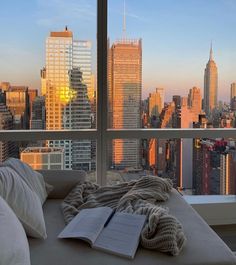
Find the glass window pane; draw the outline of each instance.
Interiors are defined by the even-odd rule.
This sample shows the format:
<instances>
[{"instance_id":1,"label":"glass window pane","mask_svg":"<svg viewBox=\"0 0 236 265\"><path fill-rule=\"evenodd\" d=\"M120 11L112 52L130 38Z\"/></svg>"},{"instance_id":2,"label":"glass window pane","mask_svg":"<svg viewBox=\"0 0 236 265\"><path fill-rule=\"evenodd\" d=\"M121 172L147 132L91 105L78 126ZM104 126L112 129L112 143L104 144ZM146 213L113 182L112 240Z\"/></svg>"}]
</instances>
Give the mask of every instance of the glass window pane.
<instances>
[{"instance_id":1,"label":"glass window pane","mask_svg":"<svg viewBox=\"0 0 236 265\"><path fill-rule=\"evenodd\" d=\"M236 8L236 2L230 4L226 1L206 2L204 0L180 1L147 0L147 2L127 0L114 1L109 0L108 33L109 37L108 46L108 114L109 128L116 129L163 128L236 128L236 89L234 67L236 60L235 46L232 41L232 34L236 20L233 10ZM145 142L129 139L115 139L109 143L109 169L124 170L131 167L135 170L147 170L146 165L152 166L143 160L143 152L149 153L151 157L156 158L154 150L158 145L158 151L165 156L166 144L175 147L176 142L149 141ZM175 166L184 172L188 168L181 168L180 161L188 159L185 155L192 147L191 142L184 138L181 142L183 151L179 156L179 161ZM162 166L166 166L162 159L157 161L158 174L162 174ZM224 28L217 17L219 13L225 18ZM185 187L179 178L173 180L178 187ZM145 150L143 144L147 145Z\"/></svg>"},{"instance_id":2,"label":"glass window pane","mask_svg":"<svg viewBox=\"0 0 236 265\"><path fill-rule=\"evenodd\" d=\"M91 129L96 127L96 57L96 50L97 42L96 37L97 23L96 19L97 9L97 0L80 1L66 0L59 1L56 5L52 2L32 0L29 4L15 1L14 5L6 2L1 7L2 14L11 14L11 18L6 15L0 17L0 28L5 38L1 40L0 59L0 130L24 129L49 130ZM60 148L65 149L64 156L64 164L67 169L74 169L83 168L87 170L91 170L92 159L94 151L92 141L59 141L45 141L43 147L48 148ZM37 164L45 162L51 157L50 163L54 163L53 167L56 167L59 157L55 156L35 156L34 164L39 159ZM19 157L21 149L38 147L39 149L43 146L33 143L17 143L18 149L16 156ZM23 20L21 15L27 11L30 16L25 16ZM32 162L32 157L26 158Z\"/></svg>"},{"instance_id":3,"label":"glass window pane","mask_svg":"<svg viewBox=\"0 0 236 265\"><path fill-rule=\"evenodd\" d=\"M219 138L215 139L209 138L188 139L184 138L182 139L143 139L139 141L140 147L136 152L136 156L130 155L129 150L135 153L135 151L126 147L133 143L134 139L119 139L113 140L118 145L126 144L125 147L114 149L118 152L113 152L113 159L117 163L110 165L107 174L107 183L111 185L119 183L138 179L146 175L152 175L171 179L173 183L173 187L177 189L185 195L236 195L236 139L227 139ZM135 158L141 165L138 167L132 162ZM124 154L121 150L124 152L129 159L123 160ZM111 157L112 151L108 150Z\"/></svg>"}]
</instances>

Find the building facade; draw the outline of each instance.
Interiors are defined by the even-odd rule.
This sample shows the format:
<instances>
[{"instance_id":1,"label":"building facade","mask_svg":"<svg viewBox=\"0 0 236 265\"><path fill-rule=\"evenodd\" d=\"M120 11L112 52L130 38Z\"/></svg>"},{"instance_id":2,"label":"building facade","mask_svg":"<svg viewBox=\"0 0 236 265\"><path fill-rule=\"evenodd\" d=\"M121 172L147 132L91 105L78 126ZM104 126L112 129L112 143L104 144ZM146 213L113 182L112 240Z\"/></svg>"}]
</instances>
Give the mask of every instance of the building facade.
<instances>
[{"instance_id":1,"label":"building facade","mask_svg":"<svg viewBox=\"0 0 236 265\"><path fill-rule=\"evenodd\" d=\"M78 108L77 112L81 111L80 100L79 100L72 106L72 102L75 98L80 97L77 93L83 93L83 91L77 91L70 85L76 86L78 85L82 87L80 83L76 85L71 79L70 72L73 76L72 69L76 68L80 69L82 76L77 82L82 82L85 76L85 81L83 81L87 90L86 81L91 88L91 43L84 41L77 41L73 39L73 33L67 29L67 26L64 31L58 32L51 32L46 41L46 79L44 83L46 82L46 129L56 130L63 129L71 129L83 126L83 119L77 119L75 123L73 116L75 112L75 108ZM52 141L48 142L49 146L54 147L62 147L65 151L65 169L71 169L75 167L77 168L77 163L73 167L73 160L75 164L75 149L71 140L67 140L65 141ZM84 96L84 102L87 102L87 96ZM81 154L77 154L77 156L82 156ZM86 159L88 158L86 154Z\"/></svg>"},{"instance_id":2,"label":"building facade","mask_svg":"<svg viewBox=\"0 0 236 265\"><path fill-rule=\"evenodd\" d=\"M71 101L68 105L71 110L71 127L74 129L91 129L91 107L88 95L87 86L83 81L81 69L77 67L69 71L70 87L73 91L73 97ZM82 169L90 172L92 166L91 147L91 140L78 140L72 141L72 169L77 170Z\"/></svg>"},{"instance_id":3,"label":"building facade","mask_svg":"<svg viewBox=\"0 0 236 265\"><path fill-rule=\"evenodd\" d=\"M235 142L226 141L222 139L194 139L193 158L193 188L194 194L199 195L218 195L216 194L224 195L235 194L236 188L236 179L235 175L236 165L236 159Z\"/></svg>"},{"instance_id":4,"label":"building facade","mask_svg":"<svg viewBox=\"0 0 236 265\"><path fill-rule=\"evenodd\" d=\"M108 90L110 127L115 129L130 128L141 128L141 102L142 80L142 44L141 40L132 40L124 39L114 43L109 50L108 73ZM117 139L112 141L112 151L111 165L116 168L132 167L136 168L140 167L140 141L135 139Z\"/></svg>"},{"instance_id":5,"label":"building facade","mask_svg":"<svg viewBox=\"0 0 236 265\"><path fill-rule=\"evenodd\" d=\"M64 169L64 151L62 148L58 148L38 147L27 147L27 148L23 150L20 154L20 159L24 162L31 166L34 170L60 170Z\"/></svg>"},{"instance_id":6,"label":"building facade","mask_svg":"<svg viewBox=\"0 0 236 265\"><path fill-rule=\"evenodd\" d=\"M236 100L236 83L232 83L230 89L230 105L232 110L235 111L236 109L236 102L235 104Z\"/></svg>"},{"instance_id":7,"label":"building facade","mask_svg":"<svg viewBox=\"0 0 236 265\"><path fill-rule=\"evenodd\" d=\"M197 115L199 115L201 113L202 109L202 99L201 92L200 88L194 87L193 88L189 90L188 99L188 105L189 107L192 111L194 113Z\"/></svg>"},{"instance_id":8,"label":"building facade","mask_svg":"<svg viewBox=\"0 0 236 265\"><path fill-rule=\"evenodd\" d=\"M17 149L15 143L10 141L0 141L0 162L4 162L7 159L11 157L17 157L18 155ZM13 128L13 116L8 108L2 103L0 103L0 130L12 130Z\"/></svg>"},{"instance_id":9,"label":"building facade","mask_svg":"<svg viewBox=\"0 0 236 265\"><path fill-rule=\"evenodd\" d=\"M158 117L161 113L161 112L164 107L164 89L162 88L156 88L155 92L149 94L149 116L151 120L153 116Z\"/></svg>"},{"instance_id":10,"label":"building facade","mask_svg":"<svg viewBox=\"0 0 236 265\"><path fill-rule=\"evenodd\" d=\"M213 59L213 55L212 46L210 50L210 55L209 60L207 64L205 69L204 80L204 107L205 113L209 116L212 112L217 106L218 98L218 72L216 64L214 60Z\"/></svg>"},{"instance_id":11,"label":"building facade","mask_svg":"<svg viewBox=\"0 0 236 265\"><path fill-rule=\"evenodd\" d=\"M74 40L73 43L73 66L75 67L79 67L81 72L83 73L83 82L87 87L87 93L90 101L93 102L94 98L95 87L94 82L94 77L92 73L92 43L91 41L81 40Z\"/></svg>"},{"instance_id":12,"label":"building facade","mask_svg":"<svg viewBox=\"0 0 236 265\"><path fill-rule=\"evenodd\" d=\"M45 97L43 96L39 96L41 97L36 97L34 101L32 103L32 110L30 124L30 129L39 129L44 130L46 125L46 116L45 101Z\"/></svg>"},{"instance_id":13,"label":"building facade","mask_svg":"<svg viewBox=\"0 0 236 265\"><path fill-rule=\"evenodd\" d=\"M30 113L30 107L29 98L28 87L22 86L10 86L6 92L6 106L8 107L12 114L14 119L14 129L29 129Z\"/></svg>"}]
</instances>

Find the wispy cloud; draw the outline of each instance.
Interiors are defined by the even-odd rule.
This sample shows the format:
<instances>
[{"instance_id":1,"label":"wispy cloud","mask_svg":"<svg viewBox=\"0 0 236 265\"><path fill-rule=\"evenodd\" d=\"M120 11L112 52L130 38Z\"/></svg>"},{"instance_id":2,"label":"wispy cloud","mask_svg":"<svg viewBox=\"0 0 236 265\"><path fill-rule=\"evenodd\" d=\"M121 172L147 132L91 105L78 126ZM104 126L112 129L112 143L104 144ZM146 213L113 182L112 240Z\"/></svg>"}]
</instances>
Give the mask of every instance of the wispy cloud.
<instances>
[{"instance_id":1,"label":"wispy cloud","mask_svg":"<svg viewBox=\"0 0 236 265\"><path fill-rule=\"evenodd\" d=\"M148 19L143 17L143 16L138 15L134 13L129 12L128 13L126 9L126 17L137 20L141 22L148 22ZM109 8L109 13L112 14L112 13L121 16L119 17L123 17L124 13L120 11L115 10L117 9Z\"/></svg>"},{"instance_id":2,"label":"wispy cloud","mask_svg":"<svg viewBox=\"0 0 236 265\"><path fill-rule=\"evenodd\" d=\"M60 24L66 21L78 21L79 24L82 21L94 21L96 16L96 0L41 0L37 0L38 10L36 16L36 23L41 26L50 27L54 25Z\"/></svg>"},{"instance_id":3,"label":"wispy cloud","mask_svg":"<svg viewBox=\"0 0 236 265\"><path fill-rule=\"evenodd\" d=\"M147 21L147 19L141 16L137 15L133 13L126 12L126 16L132 18L143 22Z\"/></svg>"}]
</instances>

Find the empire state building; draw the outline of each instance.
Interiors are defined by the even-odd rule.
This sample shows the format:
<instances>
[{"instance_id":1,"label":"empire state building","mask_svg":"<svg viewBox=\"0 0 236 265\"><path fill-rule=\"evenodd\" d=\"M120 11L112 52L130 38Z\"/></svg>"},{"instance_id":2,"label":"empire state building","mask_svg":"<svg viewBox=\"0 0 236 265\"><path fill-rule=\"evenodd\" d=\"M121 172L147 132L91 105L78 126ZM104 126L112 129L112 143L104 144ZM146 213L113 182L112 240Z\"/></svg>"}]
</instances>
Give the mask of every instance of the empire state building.
<instances>
[{"instance_id":1,"label":"empire state building","mask_svg":"<svg viewBox=\"0 0 236 265\"><path fill-rule=\"evenodd\" d=\"M213 61L213 56L212 45L211 45L209 61L208 62L205 69L204 80L204 109L207 115L210 115L213 109L217 106L218 82L218 72L216 64L214 60Z\"/></svg>"}]
</instances>

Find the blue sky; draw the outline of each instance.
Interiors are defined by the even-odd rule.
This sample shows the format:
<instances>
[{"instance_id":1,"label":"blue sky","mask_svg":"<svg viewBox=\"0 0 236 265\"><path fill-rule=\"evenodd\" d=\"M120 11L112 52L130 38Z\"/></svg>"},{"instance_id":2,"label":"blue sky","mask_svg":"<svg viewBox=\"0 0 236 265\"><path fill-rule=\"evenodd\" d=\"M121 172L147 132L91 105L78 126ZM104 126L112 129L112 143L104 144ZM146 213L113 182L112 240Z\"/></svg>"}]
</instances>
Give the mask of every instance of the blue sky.
<instances>
[{"instance_id":1,"label":"blue sky","mask_svg":"<svg viewBox=\"0 0 236 265\"><path fill-rule=\"evenodd\" d=\"M214 58L218 66L219 78L219 98L228 101L230 83L236 81L236 36L235 32L236 24L236 0L126 0L127 22L127 37L132 38L143 38L143 95L145 96L156 87L164 87L166 91L166 99L169 100L173 94L186 95L190 87L197 86L203 89L203 79L204 69L209 56L209 50L211 39L213 43ZM0 29L1 33L0 50L0 81L9 81L14 84L28 85L33 88L40 88L40 69L45 63L45 40L50 31L63 29L66 24L74 33L76 39L88 39L93 41L94 58L96 57L96 0L8 0L1 3ZM109 36L112 41L122 36L123 0L109 0Z\"/></svg>"}]
</instances>

